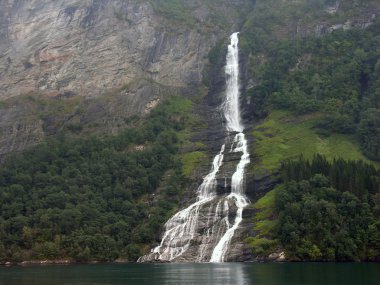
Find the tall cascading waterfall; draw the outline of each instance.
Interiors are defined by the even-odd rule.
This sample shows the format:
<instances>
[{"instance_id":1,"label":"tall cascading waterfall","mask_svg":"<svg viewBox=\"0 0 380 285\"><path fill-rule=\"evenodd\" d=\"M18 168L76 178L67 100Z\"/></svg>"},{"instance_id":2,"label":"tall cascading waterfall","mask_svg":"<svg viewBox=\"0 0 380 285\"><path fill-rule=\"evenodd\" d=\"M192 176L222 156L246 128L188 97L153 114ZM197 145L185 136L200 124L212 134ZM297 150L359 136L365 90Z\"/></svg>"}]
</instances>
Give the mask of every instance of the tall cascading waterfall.
<instances>
[{"instance_id":1,"label":"tall cascading waterfall","mask_svg":"<svg viewBox=\"0 0 380 285\"><path fill-rule=\"evenodd\" d=\"M225 116L227 122L226 127L228 132L232 133L236 133L233 143L231 147L231 152L241 152L242 155L231 180L231 193L224 199L229 199L233 200L237 208L236 216L233 225L228 224L228 228L226 232L217 244L212 253L210 262L223 262L225 258L227 251L235 232L242 220L242 216L243 210L249 203L244 193L244 174L246 165L250 163L247 141L243 132L244 127L241 123L239 97L240 93L239 82L239 58L238 41L239 43L238 32L231 35L231 42L228 48L226 67L227 82L226 99L223 108Z\"/></svg>"},{"instance_id":2,"label":"tall cascading waterfall","mask_svg":"<svg viewBox=\"0 0 380 285\"><path fill-rule=\"evenodd\" d=\"M247 143L243 131L244 127L241 122L239 103L239 77L238 32L230 36L231 41L228 47L225 70L226 76L226 98L222 107L226 122L227 137L234 136L233 142L222 144L220 151L214 158L210 172L203 180L202 184L198 187L196 201L186 208L178 212L165 223L165 230L160 245L152 249L150 253L139 258L138 262L156 261L213 262L224 262L232 239L242 220L243 209L248 205L248 200L244 194L244 173L246 165L250 162ZM216 190L218 173L223 164L225 154L242 153L241 157L231 178L231 193L227 195L217 195ZM230 222L232 211L236 211L234 222Z\"/></svg>"}]
</instances>

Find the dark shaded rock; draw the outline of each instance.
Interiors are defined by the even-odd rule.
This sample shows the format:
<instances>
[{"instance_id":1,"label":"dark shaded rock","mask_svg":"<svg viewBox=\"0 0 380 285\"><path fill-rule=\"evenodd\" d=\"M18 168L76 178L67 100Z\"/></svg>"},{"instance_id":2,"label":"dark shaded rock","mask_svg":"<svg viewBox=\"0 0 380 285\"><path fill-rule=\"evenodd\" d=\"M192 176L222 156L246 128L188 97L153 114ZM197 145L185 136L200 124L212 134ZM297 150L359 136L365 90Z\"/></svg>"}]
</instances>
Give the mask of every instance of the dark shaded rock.
<instances>
[{"instance_id":1,"label":"dark shaded rock","mask_svg":"<svg viewBox=\"0 0 380 285\"><path fill-rule=\"evenodd\" d=\"M216 191L218 195L228 195L231 191L231 178L229 177L221 177L217 179L217 184Z\"/></svg>"},{"instance_id":2,"label":"dark shaded rock","mask_svg":"<svg viewBox=\"0 0 380 285\"><path fill-rule=\"evenodd\" d=\"M246 193L250 200L255 201L264 195L275 187L275 186L281 182L280 178L275 174L271 174L267 173L269 174L263 174L259 176L255 176L247 178L247 180Z\"/></svg>"},{"instance_id":3,"label":"dark shaded rock","mask_svg":"<svg viewBox=\"0 0 380 285\"><path fill-rule=\"evenodd\" d=\"M243 218L246 219L251 219L254 215L257 212L252 208L248 207L244 209L243 214Z\"/></svg>"}]
</instances>

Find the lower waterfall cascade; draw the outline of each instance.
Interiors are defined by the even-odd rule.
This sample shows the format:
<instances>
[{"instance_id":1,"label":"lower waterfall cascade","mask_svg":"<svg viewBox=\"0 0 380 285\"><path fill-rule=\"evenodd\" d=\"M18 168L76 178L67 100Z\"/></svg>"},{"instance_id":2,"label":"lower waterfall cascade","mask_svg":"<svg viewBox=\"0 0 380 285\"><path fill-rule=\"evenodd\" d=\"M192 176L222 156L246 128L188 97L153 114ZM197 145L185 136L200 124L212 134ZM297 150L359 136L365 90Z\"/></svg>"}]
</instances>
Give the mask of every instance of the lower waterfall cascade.
<instances>
[{"instance_id":1,"label":"lower waterfall cascade","mask_svg":"<svg viewBox=\"0 0 380 285\"><path fill-rule=\"evenodd\" d=\"M165 262L222 262L226 261L233 237L243 219L243 210L249 203L244 193L244 179L245 167L251 162L248 150L248 143L243 132L244 127L241 121L239 102L240 91L239 80L239 32L231 34L227 53L225 70L226 78L226 98L222 105L222 109L226 122L225 126L227 134L226 142L222 145L218 154L214 157L210 171L204 178L197 190L197 196L195 202L171 217L165 224L161 243L147 254L139 258L138 262L158 261ZM231 194L218 195L216 191L218 173L223 164L225 156L234 153L242 154L231 177Z\"/></svg>"}]
</instances>

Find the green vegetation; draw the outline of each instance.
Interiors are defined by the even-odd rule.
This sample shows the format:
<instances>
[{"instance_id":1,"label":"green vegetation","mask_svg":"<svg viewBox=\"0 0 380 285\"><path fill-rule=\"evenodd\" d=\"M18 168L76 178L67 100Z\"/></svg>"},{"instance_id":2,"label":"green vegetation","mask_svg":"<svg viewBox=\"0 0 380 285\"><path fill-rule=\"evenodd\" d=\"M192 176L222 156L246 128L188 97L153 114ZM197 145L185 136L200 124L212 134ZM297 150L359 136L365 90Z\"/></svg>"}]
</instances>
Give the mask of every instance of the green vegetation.
<instances>
[{"instance_id":1,"label":"green vegetation","mask_svg":"<svg viewBox=\"0 0 380 285\"><path fill-rule=\"evenodd\" d=\"M252 250L253 254L260 256L267 256L275 251L276 247L278 247L279 243L274 237L275 228L278 222L274 219L275 211L275 199L277 192L281 190L282 186L280 185L274 189L266 194L257 201L252 206L255 211L254 217L253 218L255 235L252 237L246 238L245 242L249 245Z\"/></svg>"},{"instance_id":2,"label":"green vegetation","mask_svg":"<svg viewBox=\"0 0 380 285\"><path fill-rule=\"evenodd\" d=\"M329 178L331 186L342 192L347 190L362 199L367 199L369 194L373 194L380 190L379 170L376 169L373 165L365 163L362 161L357 161L338 159L334 159L333 161L329 161L323 156L319 155L315 155L311 161L308 160L301 156L296 161L288 160L283 163L281 168L282 172L282 179L284 182L288 182L292 180L298 181L311 179L316 174L321 174Z\"/></svg>"},{"instance_id":3,"label":"green vegetation","mask_svg":"<svg viewBox=\"0 0 380 285\"><path fill-rule=\"evenodd\" d=\"M219 63L221 59L225 56L225 42L223 41L219 41L210 51L208 55L208 57L210 64L215 65Z\"/></svg>"},{"instance_id":4,"label":"green vegetation","mask_svg":"<svg viewBox=\"0 0 380 285\"><path fill-rule=\"evenodd\" d=\"M292 158L297 158L301 153L306 158L312 158L315 153L319 153L325 155L330 159L341 157L342 158L355 160L362 159L368 161L360 152L358 145L353 136L341 134L332 134L328 136L319 133L315 126L317 125L320 119L324 114L318 113L302 116L296 116L284 111L275 110L267 117L263 123L255 128L253 132L255 143L252 147L252 151L259 160L259 163L254 166L254 170L258 172L265 171L269 171L274 172L278 171L282 161Z\"/></svg>"},{"instance_id":5,"label":"green vegetation","mask_svg":"<svg viewBox=\"0 0 380 285\"><path fill-rule=\"evenodd\" d=\"M218 33L222 30L229 32L232 26L236 24L237 19L242 21L253 6L253 3L249 1L241 2L237 6L237 3L226 0L195 0L191 1L183 0L147 0L152 6L156 13L166 18L169 22L174 24L173 28L190 28L204 35L208 35ZM123 20L123 16L115 13L116 17Z\"/></svg>"},{"instance_id":6,"label":"green vegetation","mask_svg":"<svg viewBox=\"0 0 380 285\"><path fill-rule=\"evenodd\" d=\"M343 0L336 15L326 13L326 7L336 2L331 0L256 0L253 12L234 10L233 13L250 13L240 34L240 47L247 61L247 73L253 83L245 95L251 98L251 114L264 122L253 130L252 156L256 159L249 167L257 174L281 175L283 183L254 203L254 236L245 239L257 256L264 256L283 248L290 260L314 260L347 261L380 259L380 174L377 168L380 155L380 20L364 30L338 30L316 38L308 28L317 23L342 23L361 14L366 4L374 4L377 0ZM181 195L196 169L208 157L202 142L190 140L195 130L203 127L201 119L191 113L194 102L201 102L208 90L199 88L193 102L180 97L172 97L155 109L143 120L121 115L112 127L130 126L114 136L84 137L86 133L101 132L98 123L108 130L107 122L99 123L94 116L87 116L87 122L82 124L82 107L91 102L68 94L62 98L45 98L30 96L0 102L0 109L11 107L16 100L22 100L32 121L42 120L45 133L51 135L46 142L24 153L11 155L0 167L0 262L10 260L67 258L79 261L109 261L120 257L133 261L157 238L163 224L176 209ZM202 3L182 0L148 0L156 12L174 23L173 28L198 28L201 33L230 30L224 7L219 10L212 0L203 2L207 17L198 22L195 9ZM210 50L205 74L217 74L225 54L225 43L221 40ZM117 106L116 96L110 94L91 101L95 114L111 101ZM155 84L151 79L139 79L122 88L127 89L143 80ZM117 19L128 21L128 17L116 11ZM204 85L212 88L209 78L204 77ZM179 153L180 146L189 151ZM111 115L104 111L105 118Z\"/></svg>"},{"instance_id":7,"label":"green vegetation","mask_svg":"<svg viewBox=\"0 0 380 285\"><path fill-rule=\"evenodd\" d=\"M380 159L380 102L379 65L380 21L376 21L366 29L338 30L315 37L315 28L318 23L328 26L344 23L348 20L362 19L370 7L379 7L377 1L341 1L337 13L326 13L327 5L334 5L335 1L313 0L288 1L272 0L257 0L255 8L246 21L240 36L240 47L249 60L247 64L248 73L255 85L245 93L251 100L251 111L256 119L262 119L262 124L255 127L252 134L255 140L251 150L255 163L250 170L257 176L280 173L283 182L254 204L254 236L245 239L257 256L264 256L281 249L285 249L287 257L293 260L334 260L341 261L364 260L378 260L380 247L378 211L379 173L377 169ZM314 160L324 161L324 170L310 162ZM316 184L317 179L324 181L322 185Z\"/></svg>"},{"instance_id":8,"label":"green vegetation","mask_svg":"<svg viewBox=\"0 0 380 285\"><path fill-rule=\"evenodd\" d=\"M172 20L188 25L193 25L195 21L189 10L186 6L186 1L182 0L150 0L150 2L156 11L171 20Z\"/></svg>"},{"instance_id":9,"label":"green vegetation","mask_svg":"<svg viewBox=\"0 0 380 285\"><path fill-rule=\"evenodd\" d=\"M315 156L313 160L309 161L302 158L296 161L288 161L282 165L282 174L284 181L288 181L281 190L276 193L276 210L278 217L278 224L275 236L279 239L286 252L287 257L292 260L356 261L365 260L380 260L380 221L379 217L380 201L380 172L371 165L362 162L338 160L329 162L323 156Z\"/></svg>"},{"instance_id":10,"label":"green vegetation","mask_svg":"<svg viewBox=\"0 0 380 285\"><path fill-rule=\"evenodd\" d=\"M182 165L176 158L178 146L178 140L176 133L184 129L187 125L188 112L192 105L188 100L176 97L172 97L151 112L150 116L136 128L127 129L115 136L103 137L73 138L62 133L29 151L9 157L0 168L0 261L10 260L70 258L79 261L97 260L102 261L113 260L118 257L134 260L141 254L141 250L145 245L153 242L160 232L162 225L172 213L176 206L187 181L182 174ZM155 196L155 189L160 190Z\"/></svg>"},{"instance_id":11,"label":"green vegetation","mask_svg":"<svg viewBox=\"0 0 380 285\"><path fill-rule=\"evenodd\" d=\"M203 160L208 157L207 156L205 153L206 152L199 151L195 151L193 152L189 152L182 155L183 169L183 174L188 177L191 175L198 165L202 164L202 160Z\"/></svg>"},{"instance_id":12,"label":"green vegetation","mask_svg":"<svg viewBox=\"0 0 380 285\"><path fill-rule=\"evenodd\" d=\"M367 14L369 8L379 7L378 0L350 0L340 1L337 13L327 13L326 8L335 4L336 0L302 0L294 1L272 0L255 0L255 6L246 18L242 31L242 40L241 44L245 51L251 51L255 54L268 52L268 48L275 48L281 40L292 39L299 37L312 36L315 31L312 27L322 23L329 25L340 24L344 23L348 20L359 19L363 20L363 15Z\"/></svg>"},{"instance_id":13,"label":"green vegetation","mask_svg":"<svg viewBox=\"0 0 380 285\"><path fill-rule=\"evenodd\" d=\"M275 194L281 186L277 186L274 190L269 192L253 204L254 209L258 210L255 216L255 220L258 221L272 217L272 213L275 206L274 204Z\"/></svg>"},{"instance_id":14,"label":"green vegetation","mask_svg":"<svg viewBox=\"0 0 380 285\"><path fill-rule=\"evenodd\" d=\"M254 218L254 224L255 236L247 238L246 241L255 255L265 257L280 248L284 249L287 259L295 261L372 261L380 259L380 222L379 218L380 210L380 172L373 165L358 161L338 159L330 160L323 156L317 154L311 161L301 157L296 160L288 160L281 165L281 176L284 184L279 185L256 202L253 207L256 211Z\"/></svg>"},{"instance_id":15,"label":"green vegetation","mask_svg":"<svg viewBox=\"0 0 380 285\"><path fill-rule=\"evenodd\" d=\"M15 112L19 112L22 119L29 124L39 124L41 120L42 122L43 131L48 135L56 134L57 132L65 127L67 121L69 126L74 132L78 132L78 128L82 128L84 126L74 126L79 124L79 118L74 115L80 115L81 109L83 106L83 98L78 96L47 97L37 93L33 93L27 95L12 97L5 100L0 103L0 108L11 110Z\"/></svg>"},{"instance_id":16,"label":"green vegetation","mask_svg":"<svg viewBox=\"0 0 380 285\"><path fill-rule=\"evenodd\" d=\"M372 47L380 45L380 21L364 31L355 30L345 31L338 31L320 38L297 39L290 41L282 41L275 47L269 48L267 61L262 68L261 84L250 90L248 95L253 97L254 104L253 111L257 116L263 116L272 109L286 109L297 115L311 114L317 112L324 112L316 125L325 136L337 133L355 135L360 144L363 152L369 159L380 160L379 151L380 132L379 109L380 95L379 72L378 68L380 57L380 52Z\"/></svg>"}]
</instances>

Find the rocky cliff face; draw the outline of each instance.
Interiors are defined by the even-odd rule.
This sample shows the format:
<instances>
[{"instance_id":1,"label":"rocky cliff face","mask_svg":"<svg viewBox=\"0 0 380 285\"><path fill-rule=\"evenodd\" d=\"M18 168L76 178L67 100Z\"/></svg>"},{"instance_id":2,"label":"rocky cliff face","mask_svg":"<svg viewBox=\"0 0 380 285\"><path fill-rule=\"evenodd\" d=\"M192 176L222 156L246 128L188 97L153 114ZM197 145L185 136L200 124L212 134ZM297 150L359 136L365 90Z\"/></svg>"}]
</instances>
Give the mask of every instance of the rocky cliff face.
<instances>
[{"instance_id":1,"label":"rocky cliff face","mask_svg":"<svg viewBox=\"0 0 380 285\"><path fill-rule=\"evenodd\" d=\"M170 30L160 31L162 25L149 4L135 1L65 1L6 1L1 8L4 12L1 33L1 73L0 94L3 98L37 90L53 94L71 92L82 95L89 95L103 93L108 89L121 86L141 77L147 76L165 85L183 86L190 82L199 82L201 77L201 63L207 51L207 45L198 46L199 42L194 33L189 32L178 35L171 34Z\"/></svg>"},{"instance_id":2,"label":"rocky cliff face","mask_svg":"<svg viewBox=\"0 0 380 285\"><path fill-rule=\"evenodd\" d=\"M81 115L71 112L64 116L61 125L75 116L80 124L93 120L106 122L107 128L114 129L115 125L109 123L113 110L117 109L116 120L118 124L132 115L146 112L167 93L187 91L188 96L195 95L195 87L202 83L204 68L208 60L208 52L217 41L227 36L239 20L239 11L243 11L252 5L249 0L197 1L185 2L175 14L163 1L115 0L2 0L0 4L0 100L32 93L38 97L46 96L63 100L74 97L98 97L102 95L116 94L118 105L106 101L81 105ZM46 132L40 127L46 123L46 117L31 111L24 103L17 102L0 108L3 119L0 123L0 129L4 131L0 135L0 155L15 150L21 150L42 140ZM21 125L29 130L25 132L15 131L15 125ZM57 120L52 114L48 121ZM22 118L28 116L27 124Z\"/></svg>"},{"instance_id":3,"label":"rocky cliff face","mask_svg":"<svg viewBox=\"0 0 380 285\"><path fill-rule=\"evenodd\" d=\"M204 13L197 13L196 9L193 16L196 21L192 25L167 19L156 12L149 1L123 0L61 0L55 1L41 0L27 1L4 0L0 4L0 97L4 98L35 91L51 94L70 92L81 95L90 95L101 94L111 88L119 87L142 78L148 78L164 85L183 87L200 83L202 79L202 72L209 49L223 34L217 24L206 32L197 30L207 19L211 12L209 6L198 1L198 8ZM236 13L236 7L230 4L232 10L232 14Z\"/></svg>"}]
</instances>

